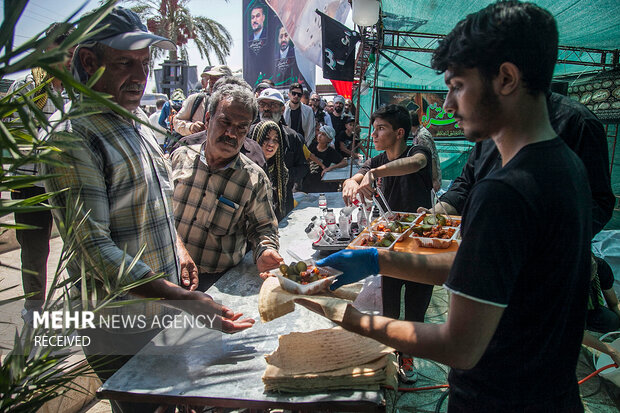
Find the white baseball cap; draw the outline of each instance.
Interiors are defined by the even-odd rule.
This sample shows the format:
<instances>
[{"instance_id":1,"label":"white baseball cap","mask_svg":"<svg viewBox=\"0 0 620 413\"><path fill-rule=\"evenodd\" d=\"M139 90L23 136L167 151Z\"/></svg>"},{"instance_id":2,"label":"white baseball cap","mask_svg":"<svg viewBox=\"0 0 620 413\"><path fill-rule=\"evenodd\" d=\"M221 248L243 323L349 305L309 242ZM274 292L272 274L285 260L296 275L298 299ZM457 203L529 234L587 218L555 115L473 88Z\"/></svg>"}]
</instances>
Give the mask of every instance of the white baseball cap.
<instances>
[{"instance_id":1,"label":"white baseball cap","mask_svg":"<svg viewBox=\"0 0 620 413\"><path fill-rule=\"evenodd\" d=\"M267 88L261 92L257 100L259 102L263 100L271 100L279 102L283 104L285 103L284 100L282 93L276 89L272 88Z\"/></svg>"}]
</instances>

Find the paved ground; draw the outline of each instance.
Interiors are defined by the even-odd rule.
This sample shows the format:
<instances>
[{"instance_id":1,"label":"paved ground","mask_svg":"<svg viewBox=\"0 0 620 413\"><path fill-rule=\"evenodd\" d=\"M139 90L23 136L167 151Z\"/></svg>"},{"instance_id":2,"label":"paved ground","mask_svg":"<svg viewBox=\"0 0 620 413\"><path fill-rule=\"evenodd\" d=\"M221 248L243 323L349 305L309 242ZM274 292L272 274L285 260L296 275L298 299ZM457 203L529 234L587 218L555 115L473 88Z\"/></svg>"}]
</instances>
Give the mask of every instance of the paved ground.
<instances>
[{"instance_id":1,"label":"paved ground","mask_svg":"<svg viewBox=\"0 0 620 413\"><path fill-rule=\"evenodd\" d=\"M616 412L620 411L620 389L600 378L596 377L580 387L583 402L587 412L599 413ZM433 412L444 390L439 389L413 393L401 392L388 392L387 397L388 401L387 412ZM22 294L21 283L19 250L0 253L0 290L14 285L18 287L8 292L0 292L0 300L6 298ZM416 358L416 366L420 371L420 378L415 385L419 387L446 383L447 368L439 364ZM447 310L447 293L441 288L436 288L427 316L427 321L437 322L444 321ZM14 328L22 322L18 314L9 315L0 311L0 321L12 321L16 326L0 324L0 341L5 341L14 335L6 329ZM590 352L584 348L579 360L577 376L581 379L594 370ZM62 245L60 238L54 238L51 243L51 251L48 263L48 274L53 274L59 258ZM107 413L111 411L109 405L105 400L89 404L82 412L95 413ZM440 411L445 411L446 403L444 403ZM1 344L9 344L9 341Z\"/></svg>"}]
</instances>

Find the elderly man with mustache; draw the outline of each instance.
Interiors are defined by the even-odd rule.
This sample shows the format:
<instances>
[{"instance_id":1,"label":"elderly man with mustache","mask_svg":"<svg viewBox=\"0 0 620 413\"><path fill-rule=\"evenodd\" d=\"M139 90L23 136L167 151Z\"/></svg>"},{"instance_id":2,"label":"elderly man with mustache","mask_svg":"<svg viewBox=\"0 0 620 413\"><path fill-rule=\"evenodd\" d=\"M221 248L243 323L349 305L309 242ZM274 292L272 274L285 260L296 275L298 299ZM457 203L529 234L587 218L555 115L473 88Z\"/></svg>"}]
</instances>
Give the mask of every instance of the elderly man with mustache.
<instances>
[{"instance_id":1,"label":"elderly man with mustache","mask_svg":"<svg viewBox=\"0 0 620 413\"><path fill-rule=\"evenodd\" d=\"M240 152L251 124L258 112L256 100L250 89L234 84L227 84L216 90L209 100L209 108L205 117L206 139L202 144L183 147L173 153L174 209L177 231L199 269L199 289L203 291L217 281L223 273L240 262L245 254L248 241L253 251L254 259L260 272L275 268L283 261L278 252L279 245L276 216L272 208L272 192L268 176L261 168Z\"/></svg>"}]
</instances>

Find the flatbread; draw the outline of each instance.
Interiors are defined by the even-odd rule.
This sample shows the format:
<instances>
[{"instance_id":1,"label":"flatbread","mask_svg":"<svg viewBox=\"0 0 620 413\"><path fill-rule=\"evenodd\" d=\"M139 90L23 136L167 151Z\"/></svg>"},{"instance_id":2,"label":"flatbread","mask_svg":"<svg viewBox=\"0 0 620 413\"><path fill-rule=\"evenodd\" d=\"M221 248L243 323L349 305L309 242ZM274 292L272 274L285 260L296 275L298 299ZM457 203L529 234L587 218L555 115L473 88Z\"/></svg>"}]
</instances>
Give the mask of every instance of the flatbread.
<instances>
[{"instance_id":1,"label":"flatbread","mask_svg":"<svg viewBox=\"0 0 620 413\"><path fill-rule=\"evenodd\" d=\"M289 293L281 289L278 279L275 277L268 277L262 284L259 294L259 313L262 322L268 322L294 311L295 305Z\"/></svg>"},{"instance_id":2,"label":"flatbread","mask_svg":"<svg viewBox=\"0 0 620 413\"><path fill-rule=\"evenodd\" d=\"M325 329L302 333L291 333L280 337L278 349L273 353L265 357L268 364L262 379L266 391L299 392L313 392L343 389L354 390L378 390L381 385L397 386L396 374L397 370L396 358L392 349L375 341L336 327L332 329Z\"/></svg>"},{"instance_id":3,"label":"flatbread","mask_svg":"<svg viewBox=\"0 0 620 413\"><path fill-rule=\"evenodd\" d=\"M344 368L357 368L394 351L393 349L370 338L361 336L338 327L330 329L324 329L303 333L294 332L286 335L280 336L278 349L269 355L265 356L267 363L282 370L291 375L332 371Z\"/></svg>"},{"instance_id":4,"label":"flatbread","mask_svg":"<svg viewBox=\"0 0 620 413\"><path fill-rule=\"evenodd\" d=\"M333 292L327 291L321 294L313 295L299 295L283 290L280 286L277 277L269 277L263 282L259 295L259 312L262 322L268 322L294 311L294 300L301 298L317 303L322 307L326 317L336 322L341 322L346 311L347 306L358 296L363 284L359 283L344 286Z\"/></svg>"},{"instance_id":5,"label":"flatbread","mask_svg":"<svg viewBox=\"0 0 620 413\"><path fill-rule=\"evenodd\" d=\"M308 390L363 389L369 389L378 390L379 386L386 383L386 368L388 361L388 357L382 356L370 363L354 367L346 367L341 369L320 373L309 373L298 375L291 375L279 368L269 364L263 376L263 382L265 386L265 390L273 390L293 392L308 392Z\"/></svg>"}]
</instances>

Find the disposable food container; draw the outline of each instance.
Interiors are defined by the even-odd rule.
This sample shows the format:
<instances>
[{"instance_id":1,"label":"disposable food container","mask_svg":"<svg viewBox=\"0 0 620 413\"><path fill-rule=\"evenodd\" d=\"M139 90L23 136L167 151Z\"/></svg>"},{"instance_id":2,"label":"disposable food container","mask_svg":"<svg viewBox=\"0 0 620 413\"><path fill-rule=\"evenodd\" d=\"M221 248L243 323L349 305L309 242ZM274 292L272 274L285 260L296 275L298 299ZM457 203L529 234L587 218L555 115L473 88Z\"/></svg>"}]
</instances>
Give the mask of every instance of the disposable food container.
<instances>
[{"instance_id":1,"label":"disposable food container","mask_svg":"<svg viewBox=\"0 0 620 413\"><path fill-rule=\"evenodd\" d=\"M410 236L419 247L442 249L446 249L450 247L453 241L456 241L459 236L460 230L460 218L458 218L442 215L446 225L435 225L425 224L424 218L431 214L421 214L416 220L414 224L410 229ZM418 231L416 230L424 225L428 226L429 228L426 232L439 232L442 236L426 236ZM440 220L443 224L443 220L436 219L435 223Z\"/></svg>"},{"instance_id":2,"label":"disposable food container","mask_svg":"<svg viewBox=\"0 0 620 413\"><path fill-rule=\"evenodd\" d=\"M311 295L319 293L326 290L337 276L342 274L342 272L327 266L321 266L323 267L318 267L321 273L327 275L327 277L305 284L298 282L286 277L279 268L270 271L278 278L281 287L286 291L296 294L305 295ZM304 262L310 270L315 267L312 260L304 260Z\"/></svg>"}]
</instances>

